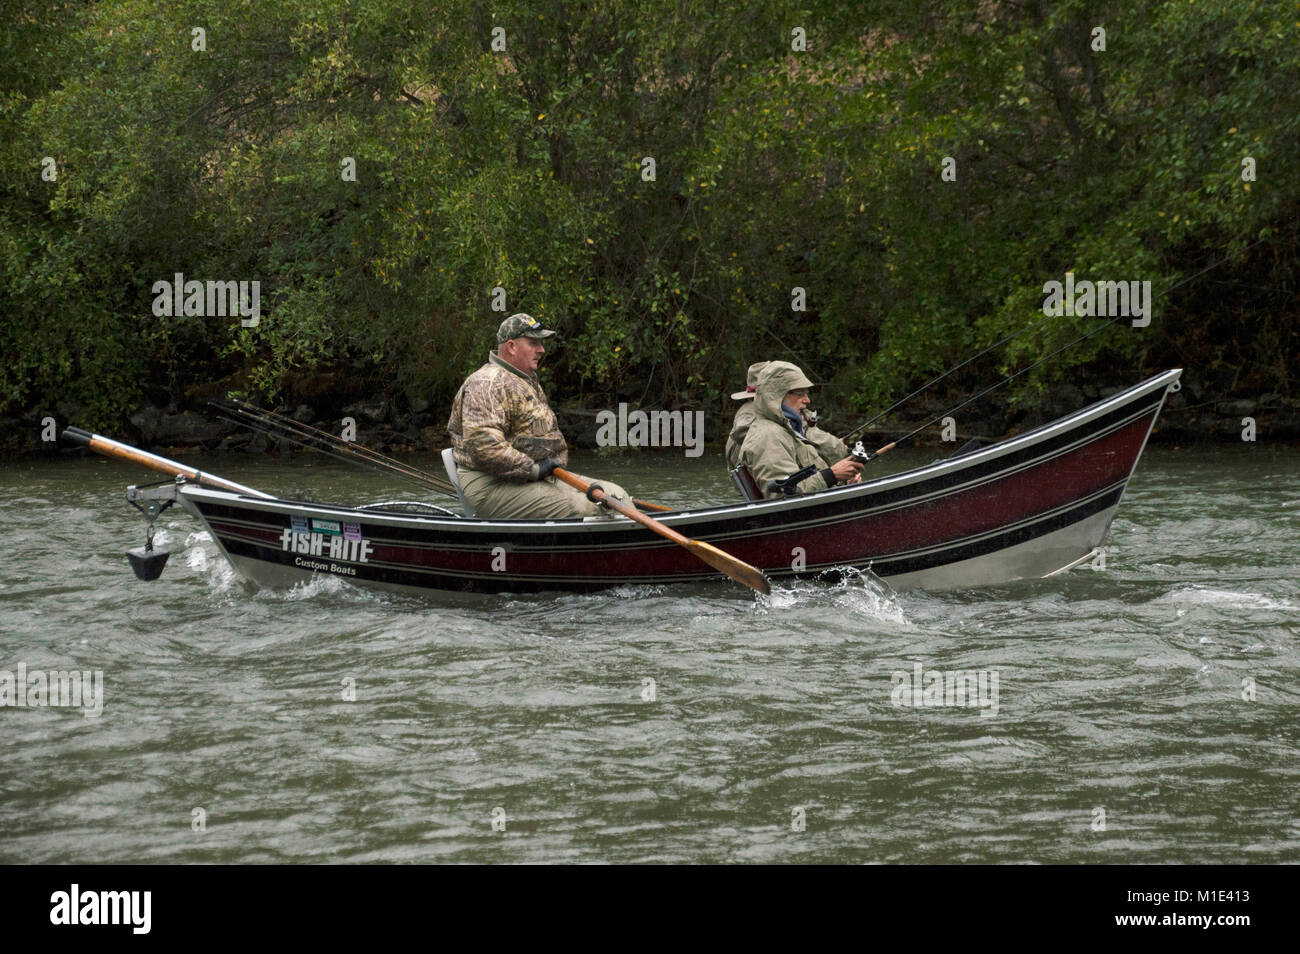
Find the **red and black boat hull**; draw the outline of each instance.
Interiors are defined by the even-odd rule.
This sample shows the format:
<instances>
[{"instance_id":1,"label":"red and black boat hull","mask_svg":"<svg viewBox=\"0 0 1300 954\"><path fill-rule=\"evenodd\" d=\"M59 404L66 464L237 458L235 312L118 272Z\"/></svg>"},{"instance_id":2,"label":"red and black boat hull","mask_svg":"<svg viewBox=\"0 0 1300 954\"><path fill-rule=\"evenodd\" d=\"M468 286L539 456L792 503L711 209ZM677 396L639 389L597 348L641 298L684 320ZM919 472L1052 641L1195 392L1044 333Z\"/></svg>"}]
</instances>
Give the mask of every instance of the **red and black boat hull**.
<instances>
[{"instance_id":1,"label":"red and black boat hull","mask_svg":"<svg viewBox=\"0 0 1300 954\"><path fill-rule=\"evenodd\" d=\"M804 496L656 515L685 536L707 541L766 572L774 580L814 576L845 568L869 569L897 586L936 588L990 584L1060 571L1085 557L1101 542L1168 392L1181 373L1175 369L1045 426L957 458L867 482ZM453 516L421 516L307 502L257 498L190 485L179 492L184 505L209 526L218 544L241 573L260 585L284 586L322 572L341 576L354 583L396 590L482 593L597 590L631 584L666 584L723 578L684 549L623 518L499 521Z\"/></svg>"}]
</instances>

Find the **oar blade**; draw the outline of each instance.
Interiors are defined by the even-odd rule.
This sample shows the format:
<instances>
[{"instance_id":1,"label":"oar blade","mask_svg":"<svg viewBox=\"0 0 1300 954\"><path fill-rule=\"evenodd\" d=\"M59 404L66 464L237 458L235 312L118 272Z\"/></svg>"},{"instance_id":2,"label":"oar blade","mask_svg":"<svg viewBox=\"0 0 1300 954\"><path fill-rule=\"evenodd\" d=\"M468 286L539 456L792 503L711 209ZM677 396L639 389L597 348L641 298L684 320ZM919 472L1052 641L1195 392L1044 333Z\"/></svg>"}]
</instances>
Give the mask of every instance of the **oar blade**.
<instances>
[{"instance_id":1,"label":"oar blade","mask_svg":"<svg viewBox=\"0 0 1300 954\"><path fill-rule=\"evenodd\" d=\"M760 593L767 595L771 592L770 582L762 571L734 557L704 541L692 540L689 547L696 556L726 575Z\"/></svg>"}]
</instances>

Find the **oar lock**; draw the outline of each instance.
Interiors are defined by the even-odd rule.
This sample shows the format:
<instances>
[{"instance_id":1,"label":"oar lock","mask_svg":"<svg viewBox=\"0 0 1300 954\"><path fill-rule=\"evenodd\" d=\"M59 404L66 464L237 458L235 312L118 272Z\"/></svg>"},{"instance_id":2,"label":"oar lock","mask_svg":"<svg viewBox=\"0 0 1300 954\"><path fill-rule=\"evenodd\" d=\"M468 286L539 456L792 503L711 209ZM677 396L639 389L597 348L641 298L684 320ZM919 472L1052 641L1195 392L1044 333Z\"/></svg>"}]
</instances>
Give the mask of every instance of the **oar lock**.
<instances>
[{"instance_id":1,"label":"oar lock","mask_svg":"<svg viewBox=\"0 0 1300 954\"><path fill-rule=\"evenodd\" d=\"M127 501L144 515L147 521L146 539L145 546L128 550L126 556L137 578L143 581L156 580L161 575L170 554L166 549L154 549L154 523L160 514L176 502L178 486L188 481L182 475L174 479L144 486L130 485L127 490Z\"/></svg>"}]
</instances>

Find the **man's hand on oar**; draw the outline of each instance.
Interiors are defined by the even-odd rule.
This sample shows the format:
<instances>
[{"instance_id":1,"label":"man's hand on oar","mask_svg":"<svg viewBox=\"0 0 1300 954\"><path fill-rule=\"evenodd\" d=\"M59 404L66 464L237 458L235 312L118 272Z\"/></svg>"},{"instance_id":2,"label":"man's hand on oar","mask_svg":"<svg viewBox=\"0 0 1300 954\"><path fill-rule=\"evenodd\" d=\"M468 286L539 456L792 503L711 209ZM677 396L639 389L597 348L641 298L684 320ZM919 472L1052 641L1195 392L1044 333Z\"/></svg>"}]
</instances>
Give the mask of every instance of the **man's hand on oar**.
<instances>
[{"instance_id":1,"label":"man's hand on oar","mask_svg":"<svg viewBox=\"0 0 1300 954\"><path fill-rule=\"evenodd\" d=\"M544 479L552 474L561 462L555 458L546 458L538 462L538 480ZM656 504L633 498L633 503L641 510L648 510L662 512L672 512L675 508Z\"/></svg>"},{"instance_id":2,"label":"man's hand on oar","mask_svg":"<svg viewBox=\"0 0 1300 954\"><path fill-rule=\"evenodd\" d=\"M761 571L706 542L693 540L631 507L605 494L598 485L594 487L573 474L557 466L553 466L551 471L556 478L616 511L689 550L695 556L726 575L760 593L769 594L771 589L769 581Z\"/></svg>"}]
</instances>

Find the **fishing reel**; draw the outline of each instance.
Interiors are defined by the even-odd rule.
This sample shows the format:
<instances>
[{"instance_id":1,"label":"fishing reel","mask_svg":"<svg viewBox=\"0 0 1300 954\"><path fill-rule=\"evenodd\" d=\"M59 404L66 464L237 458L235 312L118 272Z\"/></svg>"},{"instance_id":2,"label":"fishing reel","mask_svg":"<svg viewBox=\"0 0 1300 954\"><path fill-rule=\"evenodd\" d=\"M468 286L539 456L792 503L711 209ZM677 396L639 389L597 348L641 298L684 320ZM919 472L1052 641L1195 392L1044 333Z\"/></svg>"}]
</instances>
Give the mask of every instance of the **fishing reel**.
<instances>
[{"instance_id":1,"label":"fishing reel","mask_svg":"<svg viewBox=\"0 0 1300 954\"><path fill-rule=\"evenodd\" d=\"M184 482L184 478L178 476L175 481L140 487L133 485L127 488L127 501L145 516L147 523L145 546L127 550L126 556L136 577L143 581L152 581L160 578L170 553L166 549L154 549L154 523L160 514L176 501L177 484Z\"/></svg>"},{"instance_id":2,"label":"fishing reel","mask_svg":"<svg viewBox=\"0 0 1300 954\"><path fill-rule=\"evenodd\" d=\"M804 480L818 472L819 468L813 465L805 468L783 479L770 481L767 486L767 492L779 492L788 496L798 494L797 486ZM893 447L892 443L877 451L868 451L859 439L850 452L849 457L862 465L866 465L880 455Z\"/></svg>"},{"instance_id":3,"label":"fishing reel","mask_svg":"<svg viewBox=\"0 0 1300 954\"><path fill-rule=\"evenodd\" d=\"M865 466L882 454L893 448L895 444L891 443L875 451L870 451L866 449L861 440L858 440L850 452L849 457Z\"/></svg>"}]
</instances>

